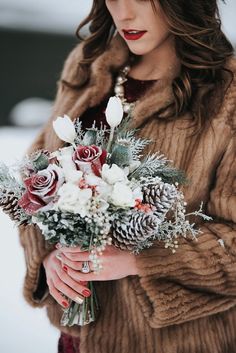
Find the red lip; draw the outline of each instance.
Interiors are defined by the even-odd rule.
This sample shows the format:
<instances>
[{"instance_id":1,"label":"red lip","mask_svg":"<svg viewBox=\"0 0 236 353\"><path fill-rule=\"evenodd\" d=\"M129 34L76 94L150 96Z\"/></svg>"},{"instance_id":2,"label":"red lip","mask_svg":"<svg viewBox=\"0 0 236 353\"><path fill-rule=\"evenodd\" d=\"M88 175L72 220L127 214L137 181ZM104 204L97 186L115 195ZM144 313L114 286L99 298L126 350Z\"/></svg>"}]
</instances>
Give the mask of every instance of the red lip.
<instances>
[{"instance_id":1,"label":"red lip","mask_svg":"<svg viewBox=\"0 0 236 353\"><path fill-rule=\"evenodd\" d=\"M140 31L137 33L128 33L133 30L123 30L124 35L125 39L130 40L137 40L141 38L146 32L147 31Z\"/></svg>"}]
</instances>

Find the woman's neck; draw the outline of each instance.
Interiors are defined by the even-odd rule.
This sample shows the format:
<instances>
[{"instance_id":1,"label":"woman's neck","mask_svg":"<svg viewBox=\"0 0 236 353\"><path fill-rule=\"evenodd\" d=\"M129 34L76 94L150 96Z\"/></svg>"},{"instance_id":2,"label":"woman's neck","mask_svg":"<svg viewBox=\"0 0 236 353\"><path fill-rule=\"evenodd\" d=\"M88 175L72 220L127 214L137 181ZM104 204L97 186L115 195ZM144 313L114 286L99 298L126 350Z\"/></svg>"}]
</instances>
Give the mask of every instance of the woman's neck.
<instances>
[{"instance_id":1,"label":"woman's neck","mask_svg":"<svg viewBox=\"0 0 236 353\"><path fill-rule=\"evenodd\" d=\"M173 43L172 41L167 43L167 45L161 48L158 48L147 54L140 57L136 63L132 66L130 71L129 76L135 79L144 80L156 80L161 79L167 76L170 76L170 73L177 69L179 65L179 59L177 58Z\"/></svg>"}]
</instances>

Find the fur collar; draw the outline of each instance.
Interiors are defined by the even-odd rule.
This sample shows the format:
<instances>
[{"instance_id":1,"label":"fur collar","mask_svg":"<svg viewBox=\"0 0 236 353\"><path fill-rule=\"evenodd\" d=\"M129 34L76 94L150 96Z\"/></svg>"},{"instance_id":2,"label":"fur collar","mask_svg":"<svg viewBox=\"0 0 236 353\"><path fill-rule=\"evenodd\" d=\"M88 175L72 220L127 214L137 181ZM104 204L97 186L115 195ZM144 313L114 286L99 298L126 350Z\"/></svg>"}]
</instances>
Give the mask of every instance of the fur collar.
<instances>
[{"instance_id":1,"label":"fur collar","mask_svg":"<svg viewBox=\"0 0 236 353\"><path fill-rule=\"evenodd\" d=\"M66 112L73 118L80 116L88 109L97 105L108 95L112 88L113 80L114 75L126 64L129 58L129 50L126 44L118 33L112 40L107 50L96 59L91 66L91 75L90 82L77 94L75 93L73 105L71 103L71 110ZM166 107L174 101L174 97L171 84L173 80L178 74L180 70L180 64L177 59L176 63L170 68L165 77L157 81L138 101L133 112L133 127L140 128L157 112L161 109ZM83 56L83 42L71 53L63 74L64 78L70 82L79 79L75 72L79 62ZM228 60L226 66L235 73L236 69L236 60L234 56ZM157 117L164 119L165 117L162 113L162 116ZM234 86L236 79L234 75ZM229 91L227 95L231 95Z\"/></svg>"},{"instance_id":2,"label":"fur collar","mask_svg":"<svg viewBox=\"0 0 236 353\"><path fill-rule=\"evenodd\" d=\"M82 115L86 109L96 106L105 98L112 88L113 80L113 75L117 73L121 67L122 67L127 63L129 56L129 50L126 44L118 33L113 39L108 49L94 61L91 67L91 76L90 81L79 97L71 113L71 116L75 116ZM148 92L145 93L137 103L133 112L133 124L135 127L139 127L144 124L147 119L160 109L170 104L173 100L173 95L171 87L171 80L177 75L179 67L177 62L176 66L171 68L168 73L167 76L162 79L157 81ZM80 50L80 56L82 51ZM77 58L77 63L79 59Z\"/></svg>"}]
</instances>

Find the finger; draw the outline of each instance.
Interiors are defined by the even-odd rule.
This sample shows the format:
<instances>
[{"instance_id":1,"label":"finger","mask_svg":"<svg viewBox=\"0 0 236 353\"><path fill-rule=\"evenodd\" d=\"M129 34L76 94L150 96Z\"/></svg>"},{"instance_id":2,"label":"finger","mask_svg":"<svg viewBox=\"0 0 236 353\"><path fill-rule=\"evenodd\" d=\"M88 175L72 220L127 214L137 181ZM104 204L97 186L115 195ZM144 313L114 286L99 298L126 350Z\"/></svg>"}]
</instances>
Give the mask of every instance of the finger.
<instances>
[{"instance_id":1,"label":"finger","mask_svg":"<svg viewBox=\"0 0 236 353\"><path fill-rule=\"evenodd\" d=\"M62 281L62 282L66 284L76 292L84 297L88 297L92 294L91 293L88 288L83 285L83 283L78 282L71 278L67 273L68 269L66 271L60 268L59 267L56 271L58 276Z\"/></svg>"},{"instance_id":2,"label":"finger","mask_svg":"<svg viewBox=\"0 0 236 353\"><path fill-rule=\"evenodd\" d=\"M78 283L79 283L83 286L87 288L88 282L89 281L78 281Z\"/></svg>"},{"instance_id":3,"label":"finger","mask_svg":"<svg viewBox=\"0 0 236 353\"><path fill-rule=\"evenodd\" d=\"M79 261L73 261L71 260L62 253L61 253L58 255L55 256L61 261L61 265L62 269L64 267L69 267L77 271L81 271L82 269L83 262Z\"/></svg>"},{"instance_id":4,"label":"finger","mask_svg":"<svg viewBox=\"0 0 236 353\"><path fill-rule=\"evenodd\" d=\"M60 251L56 252L55 251L55 255L56 259L58 259L61 265L62 266L63 266L62 255L60 252Z\"/></svg>"},{"instance_id":5,"label":"finger","mask_svg":"<svg viewBox=\"0 0 236 353\"><path fill-rule=\"evenodd\" d=\"M69 303L68 300L66 300L63 296L55 287L51 279L50 281L49 279L48 284L49 288L49 292L58 303L65 308L67 308L69 307Z\"/></svg>"},{"instance_id":6,"label":"finger","mask_svg":"<svg viewBox=\"0 0 236 353\"><path fill-rule=\"evenodd\" d=\"M53 283L56 288L57 289L69 298L78 303L78 304L82 304L84 300L85 296L85 295L82 295L77 292L69 286L63 282L64 281L66 281L65 276L64 278L63 274L59 275L63 277L63 281L60 278L56 272L56 275L54 279L53 278ZM91 294L87 287L83 292L86 290L86 294L88 296Z\"/></svg>"},{"instance_id":7,"label":"finger","mask_svg":"<svg viewBox=\"0 0 236 353\"><path fill-rule=\"evenodd\" d=\"M82 250L79 246L71 247L62 246L59 242L57 245L56 243L56 248L64 252L74 253L81 252L85 252L88 250Z\"/></svg>"},{"instance_id":8,"label":"finger","mask_svg":"<svg viewBox=\"0 0 236 353\"><path fill-rule=\"evenodd\" d=\"M74 270L68 267L67 274L76 281L78 282L81 281L88 281L86 282L93 281L103 281L107 280L107 278L105 273L103 270L98 273L90 272L87 274L77 271Z\"/></svg>"},{"instance_id":9,"label":"finger","mask_svg":"<svg viewBox=\"0 0 236 353\"><path fill-rule=\"evenodd\" d=\"M62 254L68 259L72 261L79 261L83 262L85 261L89 261L89 259L90 253L88 252L78 252L72 253L68 252L64 252L60 250L60 254L62 255Z\"/></svg>"}]
</instances>

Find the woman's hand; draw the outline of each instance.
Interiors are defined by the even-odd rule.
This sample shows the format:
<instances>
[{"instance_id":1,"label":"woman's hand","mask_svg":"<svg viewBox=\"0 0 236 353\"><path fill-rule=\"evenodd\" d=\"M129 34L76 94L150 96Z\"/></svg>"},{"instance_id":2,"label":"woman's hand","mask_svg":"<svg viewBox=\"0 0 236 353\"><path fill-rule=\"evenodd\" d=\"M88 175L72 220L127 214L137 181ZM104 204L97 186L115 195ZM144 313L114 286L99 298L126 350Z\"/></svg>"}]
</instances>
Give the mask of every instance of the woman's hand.
<instances>
[{"instance_id":1,"label":"woman's hand","mask_svg":"<svg viewBox=\"0 0 236 353\"><path fill-rule=\"evenodd\" d=\"M102 255L98 255L101 262L102 268L98 274L93 273L93 267L92 262L89 262L91 272L86 274L81 272L82 268L83 261L90 261L89 256L89 252L81 251L79 247L72 248L68 247L64 247L60 248L60 257L63 264L64 270L72 280L79 281L103 281L120 279L126 277L130 275L137 275L138 273L136 262L135 255L127 251L120 250L113 246L106 246L106 249L104 250Z\"/></svg>"},{"instance_id":2,"label":"woman's hand","mask_svg":"<svg viewBox=\"0 0 236 353\"><path fill-rule=\"evenodd\" d=\"M69 302L63 295L67 297L80 304L82 303L85 297L89 297L91 294L90 290L86 286L88 282L80 282L74 279L66 273L65 268L63 270L63 264L59 258L58 259L59 252L58 250L54 250L44 259L43 264L45 269L48 287L50 293L59 304L66 308L69 306Z\"/></svg>"}]
</instances>

